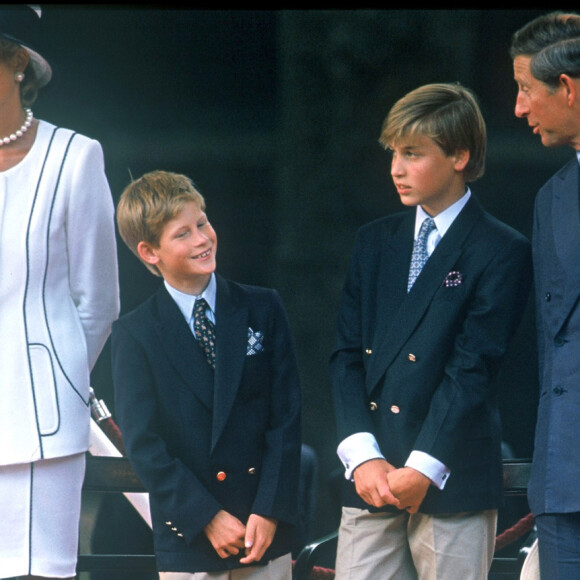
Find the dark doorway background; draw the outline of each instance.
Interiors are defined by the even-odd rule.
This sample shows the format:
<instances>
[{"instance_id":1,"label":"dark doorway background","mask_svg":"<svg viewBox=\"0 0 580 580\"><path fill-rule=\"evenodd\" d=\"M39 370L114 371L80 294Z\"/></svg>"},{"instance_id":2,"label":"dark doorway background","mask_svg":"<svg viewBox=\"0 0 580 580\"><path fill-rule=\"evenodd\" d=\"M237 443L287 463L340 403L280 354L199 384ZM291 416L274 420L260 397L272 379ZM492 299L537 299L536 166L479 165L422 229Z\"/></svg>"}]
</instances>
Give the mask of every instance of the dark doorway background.
<instances>
[{"instance_id":1,"label":"dark doorway background","mask_svg":"<svg viewBox=\"0 0 580 580\"><path fill-rule=\"evenodd\" d=\"M150 170L163 169L189 174L207 199L209 216L219 235L218 271L242 282L276 287L286 303L297 345L304 393L304 442L316 449L319 463L319 494L315 536L333 530L339 517L328 486L328 478L338 467L327 361L334 344L334 327L340 293L355 232L363 223L401 208L389 177L387 160L377 141L383 118L394 101L409 90L427 82L458 81L476 91L489 127L487 174L471 188L488 211L530 236L535 191L573 152L544 150L525 123L512 116L516 89L507 50L512 32L542 11L526 10L187 10L149 6L102 5L72 6L54 4L44 6L46 52L55 65L55 77L34 108L35 115L98 139L104 148L108 175L115 202L130 179ZM531 456L537 392L534 322L530 307L501 373L500 401L505 440L519 458ZM118 240L122 310L128 312L150 295L159 284ZM107 345L93 373L93 387L114 412Z\"/></svg>"}]
</instances>

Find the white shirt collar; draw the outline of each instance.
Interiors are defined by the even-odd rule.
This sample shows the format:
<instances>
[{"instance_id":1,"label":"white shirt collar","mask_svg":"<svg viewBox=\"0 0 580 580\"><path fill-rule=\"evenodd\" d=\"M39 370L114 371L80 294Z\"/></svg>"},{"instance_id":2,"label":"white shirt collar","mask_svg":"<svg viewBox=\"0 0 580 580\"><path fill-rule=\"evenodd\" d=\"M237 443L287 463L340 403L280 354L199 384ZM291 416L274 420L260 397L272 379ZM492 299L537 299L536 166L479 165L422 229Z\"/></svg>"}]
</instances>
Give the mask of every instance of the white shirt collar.
<instances>
[{"instance_id":1,"label":"white shirt collar","mask_svg":"<svg viewBox=\"0 0 580 580\"><path fill-rule=\"evenodd\" d=\"M457 201L442 212L433 218L436 224L437 232L440 237L443 237L446 232L471 197L471 193L468 187L466 193ZM419 204L416 211L415 232L414 237L417 237L420 227L425 218L430 217Z\"/></svg>"},{"instance_id":2,"label":"white shirt collar","mask_svg":"<svg viewBox=\"0 0 580 580\"><path fill-rule=\"evenodd\" d=\"M580 165L580 151L578 151L577 153L576 151L578 161Z\"/></svg>"},{"instance_id":3,"label":"white shirt collar","mask_svg":"<svg viewBox=\"0 0 580 580\"><path fill-rule=\"evenodd\" d=\"M189 323L192 317L193 308L195 301L199 298L204 298L208 304L212 313L215 313L215 308L217 288L215 273L212 273L209 283L200 295L192 295L181 292L173 287L165 281L164 282L166 288L170 295L174 300L188 323Z\"/></svg>"}]
</instances>

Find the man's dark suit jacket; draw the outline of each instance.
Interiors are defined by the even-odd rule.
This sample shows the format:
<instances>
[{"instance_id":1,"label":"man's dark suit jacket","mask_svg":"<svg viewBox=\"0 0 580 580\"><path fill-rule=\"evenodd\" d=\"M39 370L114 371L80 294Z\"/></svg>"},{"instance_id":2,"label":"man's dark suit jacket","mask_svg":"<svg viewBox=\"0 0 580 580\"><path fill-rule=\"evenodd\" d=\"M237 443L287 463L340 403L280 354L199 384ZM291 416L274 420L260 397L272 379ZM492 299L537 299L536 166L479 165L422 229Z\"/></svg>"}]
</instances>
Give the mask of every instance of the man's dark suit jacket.
<instances>
[{"instance_id":1,"label":"man's dark suit jacket","mask_svg":"<svg viewBox=\"0 0 580 580\"><path fill-rule=\"evenodd\" d=\"M224 509L245 523L251 513L278 519L279 523L273 543L263 558L263 562L289 552L295 547L295 526L298 522L297 498L301 442L299 381L294 347L285 311L277 291L237 284L217 276L216 317L216 367L214 375L182 314L164 286L144 304L115 322L112 334L112 365L115 393L115 408L129 459L150 496L155 551L159 570L187 572L208 571L240 567L239 556L221 560L204 534L204 528L219 510ZM250 350L249 329L261 340L261 346Z\"/></svg>"},{"instance_id":2,"label":"man's dark suit jacket","mask_svg":"<svg viewBox=\"0 0 580 580\"><path fill-rule=\"evenodd\" d=\"M431 486L420 509L424 513L442 513L498 508L502 494L501 437L495 380L500 363L527 303L532 274L530 244L525 237L485 212L472 196L437 246L408 295L406 289L413 244L415 210L384 217L362 227L358 232L339 314L337 347L330 359L339 441L355 433L364 432L374 433L385 459L397 467L402 467L412 450L424 451L449 467L451 474L443 491ZM370 508L356 493L353 482L346 482L344 505Z\"/></svg>"},{"instance_id":3,"label":"man's dark suit jacket","mask_svg":"<svg viewBox=\"0 0 580 580\"><path fill-rule=\"evenodd\" d=\"M580 458L578 450L580 434L580 223L578 161L574 158L548 181L538 193L534 213L533 248L540 377L540 392L532 468L528 494L529 503L533 514L580 512Z\"/></svg>"}]
</instances>

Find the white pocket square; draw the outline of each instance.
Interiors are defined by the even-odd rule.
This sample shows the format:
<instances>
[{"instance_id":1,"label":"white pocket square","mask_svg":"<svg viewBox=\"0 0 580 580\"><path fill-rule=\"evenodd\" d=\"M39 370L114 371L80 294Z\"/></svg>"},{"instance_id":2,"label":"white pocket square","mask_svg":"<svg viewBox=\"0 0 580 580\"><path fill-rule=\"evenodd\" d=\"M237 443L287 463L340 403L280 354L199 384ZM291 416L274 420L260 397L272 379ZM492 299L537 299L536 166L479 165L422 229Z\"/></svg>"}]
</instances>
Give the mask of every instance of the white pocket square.
<instances>
[{"instance_id":1,"label":"white pocket square","mask_svg":"<svg viewBox=\"0 0 580 580\"><path fill-rule=\"evenodd\" d=\"M248 329L248 338L246 355L249 356L255 355L263 351L263 340L264 336L262 331L254 331L250 326Z\"/></svg>"}]
</instances>

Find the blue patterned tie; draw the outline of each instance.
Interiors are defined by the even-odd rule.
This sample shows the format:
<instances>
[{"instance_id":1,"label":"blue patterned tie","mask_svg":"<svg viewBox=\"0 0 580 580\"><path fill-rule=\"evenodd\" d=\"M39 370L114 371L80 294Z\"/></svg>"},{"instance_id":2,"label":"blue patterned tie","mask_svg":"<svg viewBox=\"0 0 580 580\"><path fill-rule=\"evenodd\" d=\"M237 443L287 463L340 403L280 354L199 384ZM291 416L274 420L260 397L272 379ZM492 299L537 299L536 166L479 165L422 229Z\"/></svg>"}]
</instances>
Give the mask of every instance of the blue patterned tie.
<instances>
[{"instance_id":1,"label":"blue patterned tie","mask_svg":"<svg viewBox=\"0 0 580 580\"><path fill-rule=\"evenodd\" d=\"M215 369L215 359L216 355L215 346L215 325L206 317L205 313L208 306L207 302L203 299L197 299L194 305L193 315L194 317L194 327L195 335L200 346L204 351L208 364Z\"/></svg>"},{"instance_id":2,"label":"blue patterned tie","mask_svg":"<svg viewBox=\"0 0 580 580\"><path fill-rule=\"evenodd\" d=\"M420 228L418 236L414 243L413 251L412 255L408 281L407 292L409 292L415 281L421 271L429 256L427 250L427 240L430 233L436 226L432 217L426 217Z\"/></svg>"}]
</instances>

